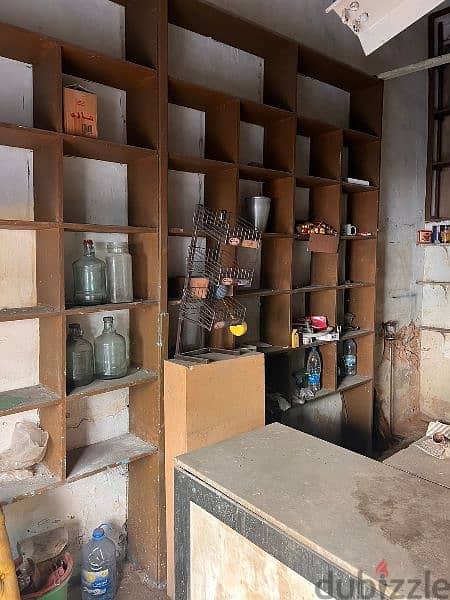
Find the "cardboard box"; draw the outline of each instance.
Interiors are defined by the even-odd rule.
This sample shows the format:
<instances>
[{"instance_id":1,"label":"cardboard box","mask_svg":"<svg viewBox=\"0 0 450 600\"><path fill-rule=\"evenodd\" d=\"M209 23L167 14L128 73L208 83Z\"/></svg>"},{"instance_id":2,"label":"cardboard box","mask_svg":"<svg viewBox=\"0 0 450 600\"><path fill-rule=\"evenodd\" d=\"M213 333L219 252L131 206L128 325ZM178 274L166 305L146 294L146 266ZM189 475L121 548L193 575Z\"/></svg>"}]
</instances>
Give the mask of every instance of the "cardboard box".
<instances>
[{"instance_id":1,"label":"cardboard box","mask_svg":"<svg viewBox=\"0 0 450 600\"><path fill-rule=\"evenodd\" d=\"M310 252L326 253L337 254L339 247L339 236L319 234L311 233L309 239L309 244L308 248Z\"/></svg>"},{"instance_id":2,"label":"cardboard box","mask_svg":"<svg viewBox=\"0 0 450 600\"><path fill-rule=\"evenodd\" d=\"M65 87L63 92L64 94L64 127L65 133L69 134L96 138L98 137L97 114L97 96L94 94L78 86L74 87Z\"/></svg>"}]
</instances>

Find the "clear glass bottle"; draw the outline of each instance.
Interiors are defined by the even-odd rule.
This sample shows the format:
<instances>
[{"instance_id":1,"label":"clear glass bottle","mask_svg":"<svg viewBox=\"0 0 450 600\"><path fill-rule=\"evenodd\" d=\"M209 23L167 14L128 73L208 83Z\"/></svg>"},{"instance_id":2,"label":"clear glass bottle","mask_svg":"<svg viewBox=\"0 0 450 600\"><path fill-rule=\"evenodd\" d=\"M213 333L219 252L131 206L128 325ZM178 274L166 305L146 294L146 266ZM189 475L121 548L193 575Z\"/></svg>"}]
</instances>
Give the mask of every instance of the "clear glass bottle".
<instances>
[{"instance_id":1,"label":"clear glass bottle","mask_svg":"<svg viewBox=\"0 0 450 600\"><path fill-rule=\"evenodd\" d=\"M83 337L83 332L79 323L69 324L69 330L67 338L66 353L66 369L67 387L68 393L76 387L87 385L93 381L94 377L94 357L93 348L90 342Z\"/></svg>"},{"instance_id":2,"label":"clear glass bottle","mask_svg":"<svg viewBox=\"0 0 450 600\"><path fill-rule=\"evenodd\" d=\"M74 290L74 303L77 305L93 305L105 303L107 298L106 287L106 271L105 262L96 257L94 244L92 240L84 240L83 245L83 257L75 261L72 266L73 270Z\"/></svg>"},{"instance_id":3,"label":"clear glass bottle","mask_svg":"<svg viewBox=\"0 0 450 600\"><path fill-rule=\"evenodd\" d=\"M106 269L108 298L110 303L116 303L133 302L132 264L132 258L128 251L128 244L125 242L110 242L107 244Z\"/></svg>"},{"instance_id":4,"label":"clear glass bottle","mask_svg":"<svg viewBox=\"0 0 450 600\"><path fill-rule=\"evenodd\" d=\"M103 317L104 327L102 334L95 339L95 369L97 377L101 379L114 379L123 377L127 374L129 363L126 353L126 342L124 337L115 331L113 317Z\"/></svg>"}]
</instances>

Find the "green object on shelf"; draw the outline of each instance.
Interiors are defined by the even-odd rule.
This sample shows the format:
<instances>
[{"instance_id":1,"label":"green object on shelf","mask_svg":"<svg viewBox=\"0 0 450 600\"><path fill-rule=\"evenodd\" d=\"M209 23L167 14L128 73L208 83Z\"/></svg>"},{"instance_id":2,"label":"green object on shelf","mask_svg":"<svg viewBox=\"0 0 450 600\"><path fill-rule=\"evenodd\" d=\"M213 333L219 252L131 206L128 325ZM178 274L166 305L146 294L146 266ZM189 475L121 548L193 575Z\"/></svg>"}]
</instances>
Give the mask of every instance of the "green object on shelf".
<instances>
[{"instance_id":1,"label":"green object on shelf","mask_svg":"<svg viewBox=\"0 0 450 600\"><path fill-rule=\"evenodd\" d=\"M70 578L68 578L59 586L40 597L40 600L67 600L68 594L68 585Z\"/></svg>"}]
</instances>

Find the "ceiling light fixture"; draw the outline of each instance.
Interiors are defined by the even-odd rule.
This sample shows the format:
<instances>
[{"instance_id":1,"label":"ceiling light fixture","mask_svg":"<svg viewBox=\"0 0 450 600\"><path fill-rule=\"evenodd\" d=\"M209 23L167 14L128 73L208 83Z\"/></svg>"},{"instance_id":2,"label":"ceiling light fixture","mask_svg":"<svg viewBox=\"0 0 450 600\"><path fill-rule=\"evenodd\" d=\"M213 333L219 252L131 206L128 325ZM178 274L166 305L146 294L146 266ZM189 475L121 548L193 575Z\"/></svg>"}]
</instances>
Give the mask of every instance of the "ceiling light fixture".
<instances>
[{"instance_id":1,"label":"ceiling light fixture","mask_svg":"<svg viewBox=\"0 0 450 600\"><path fill-rule=\"evenodd\" d=\"M327 13L334 11L340 16L342 20L359 38L366 56L371 53L439 5L444 1L442 0L337 0L326 9Z\"/></svg>"}]
</instances>

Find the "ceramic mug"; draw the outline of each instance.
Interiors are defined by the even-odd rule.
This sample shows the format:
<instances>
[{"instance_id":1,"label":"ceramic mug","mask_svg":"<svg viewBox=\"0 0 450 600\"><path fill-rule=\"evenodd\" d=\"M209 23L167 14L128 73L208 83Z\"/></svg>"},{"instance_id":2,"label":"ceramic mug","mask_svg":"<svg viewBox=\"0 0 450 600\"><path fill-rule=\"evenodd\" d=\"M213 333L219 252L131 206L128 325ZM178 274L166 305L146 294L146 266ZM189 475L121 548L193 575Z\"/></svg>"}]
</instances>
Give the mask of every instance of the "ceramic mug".
<instances>
[{"instance_id":1,"label":"ceramic mug","mask_svg":"<svg viewBox=\"0 0 450 600\"><path fill-rule=\"evenodd\" d=\"M342 227L342 235L351 236L353 236L357 234L357 227L351 224L344 224Z\"/></svg>"}]
</instances>

